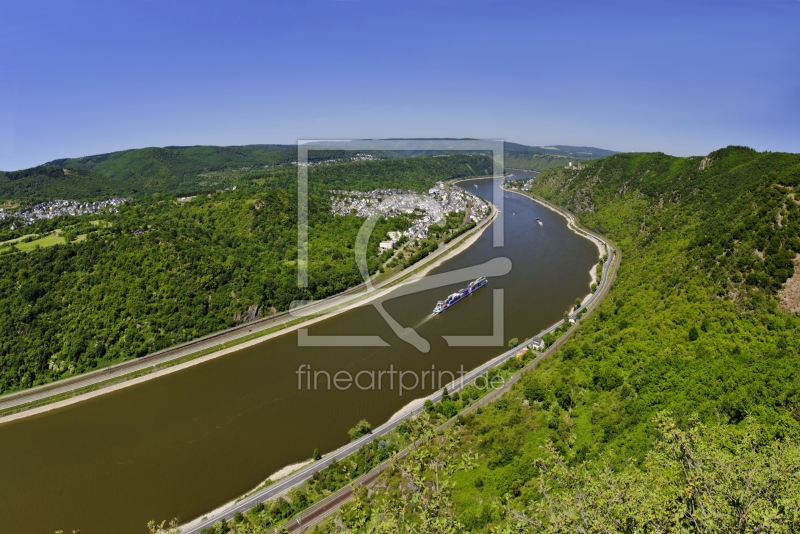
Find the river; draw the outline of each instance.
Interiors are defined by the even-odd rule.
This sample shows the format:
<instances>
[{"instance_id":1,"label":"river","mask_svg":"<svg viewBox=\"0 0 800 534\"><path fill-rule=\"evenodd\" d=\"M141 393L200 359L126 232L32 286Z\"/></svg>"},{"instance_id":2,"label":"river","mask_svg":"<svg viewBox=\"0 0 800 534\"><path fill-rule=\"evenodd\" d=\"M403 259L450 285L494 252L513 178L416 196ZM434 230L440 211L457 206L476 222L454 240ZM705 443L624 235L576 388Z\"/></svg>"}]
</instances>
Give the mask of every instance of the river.
<instances>
[{"instance_id":1,"label":"river","mask_svg":"<svg viewBox=\"0 0 800 534\"><path fill-rule=\"evenodd\" d=\"M594 243L569 231L564 218L530 199L500 190L490 179L465 181L460 185L491 201L494 195L508 196L504 199L504 247L494 247L490 227L465 251L441 265L430 274L477 265L498 257L508 257L514 266L507 275L490 278L487 286L438 316L430 313L436 302L466 284L461 283L396 298L384 304L386 309L401 325L412 327L432 345L429 353L422 353L396 336L373 306L366 305L310 326L309 335L380 335L389 347L299 347L296 331L208 362L58 410L0 425L0 530L8 532L51 534L58 529L80 529L82 534L141 534L147 521L178 517L182 523L205 513L253 488L283 466L308 459L315 447L328 452L347 442L347 430L364 418L376 427L416 397L430 394L430 384L399 394L398 388L329 390L323 380L317 389L298 388L298 368L304 364L316 371L407 370L469 370L504 350L500 347L448 347L442 335L491 335L493 289L504 289L504 340L530 337L561 318L577 298L589 292L590 269L599 259Z\"/></svg>"}]
</instances>

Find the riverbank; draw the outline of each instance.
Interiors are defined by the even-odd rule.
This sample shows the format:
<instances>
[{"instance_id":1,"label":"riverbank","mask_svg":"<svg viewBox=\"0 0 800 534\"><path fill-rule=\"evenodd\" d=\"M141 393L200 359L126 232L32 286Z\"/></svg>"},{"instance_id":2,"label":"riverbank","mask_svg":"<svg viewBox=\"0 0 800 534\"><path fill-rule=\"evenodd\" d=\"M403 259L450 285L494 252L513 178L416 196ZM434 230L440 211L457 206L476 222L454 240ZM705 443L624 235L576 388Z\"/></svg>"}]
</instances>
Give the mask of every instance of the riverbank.
<instances>
[{"instance_id":1,"label":"riverbank","mask_svg":"<svg viewBox=\"0 0 800 534\"><path fill-rule=\"evenodd\" d=\"M312 474L312 470L305 469L286 481L279 494L266 488L254 495L238 499L233 507L229 505L183 526L181 533L196 534L216 521L231 518L235 512L243 512L258 502L265 502L304 484ZM575 324L567 324L565 330L559 330L560 336L541 353L532 352L534 359L521 370L512 373L502 387L489 393L460 412L462 416L493 402L516 383L524 373L533 369L542 361L555 353L580 325L580 320ZM328 498L314 504L284 525L290 532L301 532L312 527L321 518L334 513L339 506L349 500L334 498L345 490L339 490ZM439 402L443 396L441 390L428 396L413 400L394 413L385 423L374 429L374 434L362 438L361 446L375 439L384 439L400 422L421 412L426 401ZM614 244L596 236L608 248L609 258L606 271L595 293L590 293L590 299L586 306L586 314L590 315L607 294L614 280L621 259ZM469 372L463 381L456 381L447 385L448 391L457 392L461 387L473 382L478 374L497 366L518 355L532 339L527 339L518 346L495 357ZM328 454L326 458L335 457L340 461L358 449L349 444ZM360 481L373 481L384 468L382 464L361 477ZM577 220L567 218L569 228L575 233L584 234L583 230L577 227ZM566 322L561 320L543 331L540 335L557 329ZM455 421L454 417L442 425L441 429ZM527 197L535 202L545 205L541 200ZM356 488L362 485L355 481L350 484ZM594 236L592 232L587 231L584 236ZM599 250L602 257L606 251ZM314 470L325 466L314 466Z\"/></svg>"},{"instance_id":2,"label":"riverbank","mask_svg":"<svg viewBox=\"0 0 800 534\"><path fill-rule=\"evenodd\" d=\"M17 420L65 407L195 366L254 346L274 338L309 326L371 302L384 296L398 288L422 278L430 271L469 248L491 224L499 214L497 208L491 204L491 213L486 217L473 229L422 260L422 265L413 265L395 274L381 282L378 289L356 294L340 303L334 300L347 293L332 297L329 306L306 317L296 318L282 325L267 328L250 336L239 340L228 341L222 340L219 345L233 342L232 346L220 350L204 349L192 354L176 356L172 361L180 363L161 362L152 364L151 370L142 370L107 379L105 383L101 383L84 386L76 383L71 396L59 400L53 399L71 393L67 392L56 393L47 398L34 400L38 405L26 408L24 404L17 407L18 411L0 417L0 425ZM85 387L95 387L92 391L77 392ZM166 365L162 369L153 369L158 365Z\"/></svg>"},{"instance_id":3,"label":"riverbank","mask_svg":"<svg viewBox=\"0 0 800 534\"><path fill-rule=\"evenodd\" d=\"M589 269L590 281L590 292L581 300L581 307L585 307L592 297L591 285L598 285L597 268L601 263L602 258L608 253L607 245L597 238L577 228L575 217L552 205L548 202L532 195L506 188L505 183L500 187L505 191L521 195L534 201L563 217L567 221L569 229L592 242L598 248L598 262Z\"/></svg>"}]
</instances>

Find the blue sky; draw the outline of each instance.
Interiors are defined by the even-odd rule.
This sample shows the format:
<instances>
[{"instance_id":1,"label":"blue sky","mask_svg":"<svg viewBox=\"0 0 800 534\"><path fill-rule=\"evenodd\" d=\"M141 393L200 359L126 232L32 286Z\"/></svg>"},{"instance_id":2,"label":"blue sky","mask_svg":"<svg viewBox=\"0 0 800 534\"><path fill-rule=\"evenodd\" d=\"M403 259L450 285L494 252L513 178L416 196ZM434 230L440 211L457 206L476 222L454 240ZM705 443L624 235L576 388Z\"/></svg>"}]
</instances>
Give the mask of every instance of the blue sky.
<instances>
[{"instance_id":1,"label":"blue sky","mask_svg":"<svg viewBox=\"0 0 800 534\"><path fill-rule=\"evenodd\" d=\"M729 144L745 144L760 150L800 152L800 0L723 1L587 1L439 0L369 1L300 0L283 2L193 1L48 1L4 2L0 10L0 170L26 168L55 158L88 155L135 147L202 144L294 143L298 138L455 137L501 138L519 143L588 145L623 151L660 151L677 155L702 154Z\"/></svg>"}]
</instances>

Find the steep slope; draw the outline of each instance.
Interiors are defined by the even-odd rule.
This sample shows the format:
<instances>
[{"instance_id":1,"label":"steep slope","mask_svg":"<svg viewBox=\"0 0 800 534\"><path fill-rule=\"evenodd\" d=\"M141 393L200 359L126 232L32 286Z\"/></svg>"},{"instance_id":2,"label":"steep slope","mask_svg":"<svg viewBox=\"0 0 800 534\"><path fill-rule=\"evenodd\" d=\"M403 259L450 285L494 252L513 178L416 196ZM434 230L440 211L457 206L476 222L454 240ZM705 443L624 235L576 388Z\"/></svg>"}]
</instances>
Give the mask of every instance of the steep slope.
<instances>
[{"instance_id":1,"label":"steep slope","mask_svg":"<svg viewBox=\"0 0 800 534\"><path fill-rule=\"evenodd\" d=\"M620 154L571 169L552 169L534 181L533 192L573 210L587 224L605 233L619 245L624 260L608 298L554 357L524 379L515 392L469 424L470 443L486 454L477 472L463 475L454 497L466 523L479 531L500 518L497 514L486 516L475 502L474 479L483 476L484 490L499 497L510 492L520 508L542 497L533 460L545 455L540 447L549 439L571 466L587 459L619 466L644 460L657 436L655 415L665 411L681 425L688 425L693 413L706 422L740 426L749 414L761 425L759 439L769 441L800 436L800 322L796 316L779 312L775 294L793 273L792 258L800 252L800 210L792 197L800 185L800 155L761 153L732 146L702 158L674 158L659 154ZM529 410L520 405L524 397L533 405Z\"/></svg>"},{"instance_id":2,"label":"steep slope","mask_svg":"<svg viewBox=\"0 0 800 534\"><path fill-rule=\"evenodd\" d=\"M567 207L618 244L623 256L616 280L597 312L585 319L564 346L489 407L458 421L442 440L434 440L419 457L439 458L441 442L458 444L447 457L466 455L462 467L434 473L435 464L402 465L383 481L389 492L375 492L339 517L344 521L357 509L389 521L400 519L393 511L415 490L405 472L437 479L436 508L430 511L455 531L487 532L646 531L675 532L761 531L792 532L800 527L800 478L800 318L779 309L777 294L795 272L792 261L800 252L800 154L759 153L743 147L729 147L704 157L676 158L660 154L618 154L571 169L555 168L535 178L532 192Z\"/></svg>"}]
</instances>

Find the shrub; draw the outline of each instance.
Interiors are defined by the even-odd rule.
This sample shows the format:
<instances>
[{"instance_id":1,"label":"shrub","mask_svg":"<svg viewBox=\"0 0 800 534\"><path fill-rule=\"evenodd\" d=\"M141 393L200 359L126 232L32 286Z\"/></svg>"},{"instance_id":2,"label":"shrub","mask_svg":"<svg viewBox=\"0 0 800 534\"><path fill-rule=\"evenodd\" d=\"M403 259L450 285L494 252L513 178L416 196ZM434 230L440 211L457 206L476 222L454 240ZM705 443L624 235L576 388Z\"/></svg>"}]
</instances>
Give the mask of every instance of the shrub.
<instances>
[{"instance_id":1,"label":"shrub","mask_svg":"<svg viewBox=\"0 0 800 534\"><path fill-rule=\"evenodd\" d=\"M362 419L356 426L350 429L348 433L352 442L367 434L370 434L372 430L371 424L367 421Z\"/></svg>"}]
</instances>

